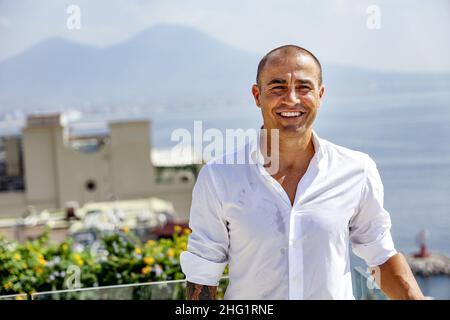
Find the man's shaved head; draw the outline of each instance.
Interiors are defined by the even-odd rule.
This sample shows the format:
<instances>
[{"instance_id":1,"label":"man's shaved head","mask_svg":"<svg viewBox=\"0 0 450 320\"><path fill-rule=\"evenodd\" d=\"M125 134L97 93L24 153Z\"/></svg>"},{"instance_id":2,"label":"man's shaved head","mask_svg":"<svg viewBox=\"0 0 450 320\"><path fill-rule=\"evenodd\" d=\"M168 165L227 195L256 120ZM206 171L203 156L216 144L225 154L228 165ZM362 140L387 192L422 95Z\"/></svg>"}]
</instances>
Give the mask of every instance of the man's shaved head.
<instances>
[{"instance_id":1,"label":"man's shaved head","mask_svg":"<svg viewBox=\"0 0 450 320\"><path fill-rule=\"evenodd\" d=\"M322 84L322 69L321 64L314 54L307 50L299 46L293 45L283 45L272 50L267 53L261 60L258 65L256 80L256 82L260 87L260 80L261 74L264 68L271 57L280 56L278 55L286 56L290 56L298 54L310 56L314 60L317 65L318 69L318 83L320 87Z\"/></svg>"}]
</instances>

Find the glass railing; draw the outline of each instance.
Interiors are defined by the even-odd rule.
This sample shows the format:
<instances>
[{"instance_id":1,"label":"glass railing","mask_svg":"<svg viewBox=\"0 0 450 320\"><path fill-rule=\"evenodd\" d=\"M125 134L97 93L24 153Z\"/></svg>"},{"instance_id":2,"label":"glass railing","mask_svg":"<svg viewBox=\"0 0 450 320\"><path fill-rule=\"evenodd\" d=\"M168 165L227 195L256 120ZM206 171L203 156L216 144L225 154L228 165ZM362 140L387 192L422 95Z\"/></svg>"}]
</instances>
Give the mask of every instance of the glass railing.
<instances>
[{"instance_id":1,"label":"glass railing","mask_svg":"<svg viewBox=\"0 0 450 320\"><path fill-rule=\"evenodd\" d=\"M354 295L357 300L388 300L388 298L381 290L376 283L374 277L369 274L364 268L360 267L355 267L353 272L355 288L354 286Z\"/></svg>"},{"instance_id":2,"label":"glass railing","mask_svg":"<svg viewBox=\"0 0 450 320\"><path fill-rule=\"evenodd\" d=\"M29 299L36 300L186 300L186 280L175 280L171 281L166 281L130 284L84 288L33 293L29 296L25 294L0 296L0 300L25 300ZM357 300L387 300L388 298L377 286L372 276L363 267L356 267L353 269L354 287L354 295ZM223 298L229 279L227 275L220 280L219 284L217 297L220 301Z\"/></svg>"},{"instance_id":3,"label":"glass railing","mask_svg":"<svg viewBox=\"0 0 450 320\"><path fill-rule=\"evenodd\" d=\"M0 300L28 300L28 295L26 294L17 294L15 295L6 295L0 296Z\"/></svg>"},{"instance_id":4,"label":"glass railing","mask_svg":"<svg viewBox=\"0 0 450 320\"><path fill-rule=\"evenodd\" d=\"M186 300L186 280L175 280L169 281L131 284L75 289L33 293L30 299L37 300ZM228 281L228 277L223 277L219 283L217 298L220 300L223 299L224 294Z\"/></svg>"}]
</instances>

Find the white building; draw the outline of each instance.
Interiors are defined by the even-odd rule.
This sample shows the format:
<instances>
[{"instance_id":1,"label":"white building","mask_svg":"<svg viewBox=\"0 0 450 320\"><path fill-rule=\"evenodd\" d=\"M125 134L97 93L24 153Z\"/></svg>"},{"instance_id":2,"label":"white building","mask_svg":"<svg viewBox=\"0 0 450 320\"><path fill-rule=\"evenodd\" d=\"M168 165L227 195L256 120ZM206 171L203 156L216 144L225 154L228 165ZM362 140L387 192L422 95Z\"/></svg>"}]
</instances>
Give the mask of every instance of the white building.
<instances>
[{"instance_id":1,"label":"white building","mask_svg":"<svg viewBox=\"0 0 450 320\"><path fill-rule=\"evenodd\" d=\"M177 213L178 221L187 221L191 198L192 189L195 181L196 166L154 166L151 160L150 122L146 120L116 121L108 124L109 134L82 136L71 136L63 114L29 116L20 136L3 137L3 155L0 159L0 217L20 216L29 205L39 210L51 208L64 208L67 201L76 201L81 205L92 201L119 200L156 197L172 202Z\"/></svg>"}]
</instances>

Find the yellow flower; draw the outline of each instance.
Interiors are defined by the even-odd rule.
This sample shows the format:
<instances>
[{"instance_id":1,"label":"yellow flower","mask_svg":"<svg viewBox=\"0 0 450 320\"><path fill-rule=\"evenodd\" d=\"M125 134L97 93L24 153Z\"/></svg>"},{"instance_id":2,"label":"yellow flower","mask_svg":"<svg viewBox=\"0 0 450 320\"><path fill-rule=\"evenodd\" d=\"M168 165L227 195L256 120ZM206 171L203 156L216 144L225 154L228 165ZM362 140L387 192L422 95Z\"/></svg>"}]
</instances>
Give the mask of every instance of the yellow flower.
<instances>
[{"instance_id":1,"label":"yellow flower","mask_svg":"<svg viewBox=\"0 0 450 320\"><path fill-rule=\"evenodd\" d=\"M15 253L13 256L13 259L17 261L21 259L21 255L19 253Z\"/></svg>"},{"instance_id":2,"label":"yellow flower","mask_svg":"<svg viewBox=\"0 0 450 320\"><path fill-rule=\"evenodd\" d=\"M41 274L43 271L43 269L39 267L37 269L36 267L36 272L37 274Z\"/></svg>"},{"instance_id":3,"label":"yellow flower","mask_svg":"<svg viewBox=\"0 0 450 320\"><path fill-rule=\"evenodd\" d=\"M16 295L15 300L24 300L24 297L22 296L17 296Z\"/></svg>"},{"instance_id":4,"label":"yellow flower","mask_svg":"<svg viewBox=\"0 0 450 320\"><path fill-rule=\"evenodd\" d=\"M128 226L124 226L126 227L123 227L123 231L124 233L128 233L130 231Z\"/></svg>"},{"instance_id":5,"label":"yellow flower","mask_svg":"<svg viewBox=\"0 0 450 320\"><path fill-rule=\"evenodd\" d=\"M171 250L170 248L167 252L167 255L170 257L174 257L175 253L175 250L171 248Z\"/></svg>"},{"instance_id":6,"label":"yellow flower","mask_svg":"<svg viewBox=\"0 0 450 320\"><path fill-rule=\"evenodd\" d=\"M62 247L63 251L67 251L68 250L68 246L65 242L63 245L62 243Z\"/></svg>"},{"instance_id":7,"label":"yellow flower","mask_svg":"<svg viewBox=\"0 0 450 320\"><path fill-rule=\"evenodd\" d=\"M84 264L84 262L81 256L79 256L81 255L77 253L75 254L74 255L74 259L76 264L80 266L83 266Z\"/></svg>"},{"instance_id":8,"label":"yellow flower","mask_svg":"<svg viewBox=\"0 0 450 320\"><path fill-rule=\"evenodd\" d=\"M152 271L152 267L148 266L147 266L143 268L142 267L141 273L145 275L146 275Z\"/></svg>"},{"instance_id":9,"label":"yellow flower","mask_svg":"<svg viewBox=\"0 0 450 320\"><path fill-rule=\"evenodd\" d=\"M41 253L38 258L38 264L44 266L48 263L47 262Z\"/></svg>"},{"instance_id":10,"label":"yellow flower","mask_svg":"<svg viewBox=\"0 0 450 320\"><path fill-rule=\"evenodd\" d=\"M142 252L141 248L137 247L136 247L134 251L137 255L140 255Z\"/></svg>"},{"instance_id":11,"label":"yellow flower","mask_svg":"<svg viewBox=\"0 0 450 320\"><path fill-rule=\"evenodd\" d=\"M149 256L150 257L145 257L144 259L144 263L148 265L152 265L155 261L155 259L154 258Z\"/></svg>"},{"instance_id":12,"label":"yellow flower","mask_svg":"<svg viewBox=\"0 0 450 320\"><path fill-rule=\"evenodd\" d=\"M181 230L181 227L177 225L175 226L174 227L174 232L178 234Z\"/></svg>"},{"instance_id":13,"label":"yellow flower","mask_svg":"<svg viewBox=\"0 0 450 320\"><path fill-rule=\"evenodd\" d=\"M188 228L184 228L183 233L184 235L188 235L191 234L191 230Z\"/></svg>"},{"instance_id":14,"label":"yellow flower","mask_svg":"<svg viewBox=\"0 0 450 320\"><path fill-rule=\"evenodd\" d=\"M4 289L7 290L12 287L13 284L10 282L9 282L4 285Z\"/></svg>"},{"instance_id":15,"label":"yellow flower","mask_svg":"<svg viewBox=\"0 0 450 320\"><path fill-rule=\"evenodd\" d=\"M184 242L179 244L179 248L183 251L186 251L187 249L187 244Z\"/></svg>"},{"instance_id":16,"label":"yellow flower","mask_svg":"<svg viewBox=\"0 0 450 320\"><path fill-rule=\"evenodd\" d=\"M156 244L155 243L155 241L153 240L149 240L145 243L149 246Z\"/></svg>"}]
</instances>

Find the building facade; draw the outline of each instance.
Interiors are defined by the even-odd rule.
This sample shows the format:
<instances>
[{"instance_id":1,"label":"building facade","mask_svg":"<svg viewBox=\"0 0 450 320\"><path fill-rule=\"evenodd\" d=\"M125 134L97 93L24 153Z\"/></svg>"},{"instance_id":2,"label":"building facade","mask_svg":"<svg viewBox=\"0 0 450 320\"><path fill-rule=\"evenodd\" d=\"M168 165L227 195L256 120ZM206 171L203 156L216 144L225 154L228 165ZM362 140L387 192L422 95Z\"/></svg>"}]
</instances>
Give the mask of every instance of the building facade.
<instances>
[{"instance_id":1,"label":"building facade","mask_svg":"<svg viewBox=\"0 0 450 320\"><path fill-rule=\"evenodd\" d=\"M156 197L172 202L177 213L176 220L187 221L192 191L195 180L195 172L182 167L154 167L151 158L150 120L113 121L108 124L108 134L96 135L72 136L63 114L49 114L29 116L20 136L3 137L3 157L0 175L0 217L20 216L28 206L32 206L37 210L52 208L63 208L67 202L76 201L81 205L97 201L120 200Z\"/></svg>"}]
</instances>

